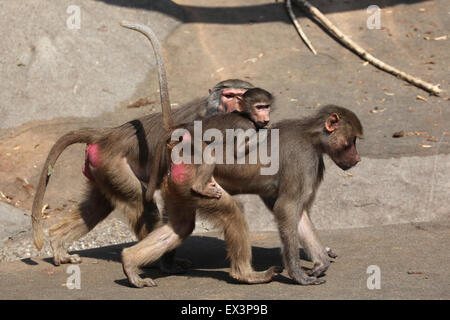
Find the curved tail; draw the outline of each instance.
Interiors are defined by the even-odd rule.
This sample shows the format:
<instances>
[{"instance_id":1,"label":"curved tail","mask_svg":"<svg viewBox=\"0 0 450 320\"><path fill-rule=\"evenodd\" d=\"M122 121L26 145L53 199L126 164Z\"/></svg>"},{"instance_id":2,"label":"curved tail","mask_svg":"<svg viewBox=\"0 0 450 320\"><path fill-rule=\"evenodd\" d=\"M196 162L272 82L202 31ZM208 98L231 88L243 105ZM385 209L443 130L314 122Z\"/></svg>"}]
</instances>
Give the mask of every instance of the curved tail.
<instances>
[{"instance_id":1,"label":"curved tail","mask_svg":"<svg viewBox=\"0 0 450 320\"><path fill-rule=\"evenodd\" d=\"M158 70L160 91L161 105L162 110L163 126L166 131L170 130L174 125L168 91L168 86L165 66L164 59L162 55L162 51L161 46L155 34L149 27L142 25L125 21L121 21L119 24L123 27L140 32L141 33L148 38L151 43L156 59L157 66Z\"/></svg>"},{"instance_id":2,"label":"curved tail","mask_svg":"<svg viewBox=\"0 0 450 320\"><path fill-rule=\"evenodd\" d=\"M43 232L41 219L42 217L42 204L46 188L50 177L53 172L53 168L60 154L69 146L76 143L81 143L92 144L99 136L101 132L100 130L91 128L83 128L78 130L69 132L57 140L50 151L46 160L37 186L32 208L32 224L33 240L35 245L38 250L41 250L43 245Z\"/></svg>"}]
</instances>

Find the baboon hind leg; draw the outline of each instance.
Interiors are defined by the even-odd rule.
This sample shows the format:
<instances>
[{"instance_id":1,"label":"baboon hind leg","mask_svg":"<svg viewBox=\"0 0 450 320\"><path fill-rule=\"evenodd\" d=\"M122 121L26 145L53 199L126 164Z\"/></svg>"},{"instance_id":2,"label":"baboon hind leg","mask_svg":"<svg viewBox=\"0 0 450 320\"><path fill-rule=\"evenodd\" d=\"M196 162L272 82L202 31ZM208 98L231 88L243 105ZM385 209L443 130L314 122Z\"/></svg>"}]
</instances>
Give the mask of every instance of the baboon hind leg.
<instances>
[{"instance_id":1,"label":"baboon hind leg","mask_svg":"<svg viewBox=\"0 0 450 320\"><path fill-rule=\"evenodd\" d=\"M264 271L258 272L254 270L251 264L252 256L248 225L243 211L242 204L225 192L216 204L219 212L218 217L221 222L223 228L227 251L228 258L230 259L231 269L230 273L231 277L238 281L250 284L254 284L270 282L274 276L281 272L283 268L274 266Z\"/></svg>"},{"instance_id":2,"label":"baboon hind leg","mask_svg":"<svg viewBox=\"0 0 450 320\"><path fill-rule=\"evenodd\" d=\"M122 258L123 270L129 281L133 286L138 287L156 286L156 283L150 278L143 279L139 275L139 269L145 265L154 262L164 254L172 251L182 243L192 232L195 226L195 209L191 208L185 208L182 213L177 211L173 211L170 202L165 201L166 205L165 211L169 211L169 222L159 227L142 240L132 247L126 248L122 251Z\"/></svg>"},{"instance_id":3,"label":"baboon hind leg","mask_svg":"<svg viewBox=\"0 0 450 320\"><path fill-rule=\"evenodd\" d=\"M165 214L161 219L157 205L154 201L148 202L145 200L142 213L137 220L133 228L137 238L140 241L147 237L148 234L155 230L163 224L167 223L167 218ZM159 260L159 267L162 272L169 274L180 274L185 273L192 264L190 260L178 258L175 257L176 249L164 254Z\"/></svg>"},{"instance_id":4,"label":"baboon hind leg","mask_svg":"<svg viewBox=\"0 0 450 320\"><path fill-rule=\"evenodd\" d=\"M96 186L90 183L88 192L84 200L71 212L61 219L62 220L50 228L51 245L54 257L54 264L58 265L66 263L81 263L81 258L76 254L70 255L66 249L72 242L77 240L94 228L97 224L103 220L112 212L114 208L110 202L100 191Z\"/></svg>"}]
</instances>

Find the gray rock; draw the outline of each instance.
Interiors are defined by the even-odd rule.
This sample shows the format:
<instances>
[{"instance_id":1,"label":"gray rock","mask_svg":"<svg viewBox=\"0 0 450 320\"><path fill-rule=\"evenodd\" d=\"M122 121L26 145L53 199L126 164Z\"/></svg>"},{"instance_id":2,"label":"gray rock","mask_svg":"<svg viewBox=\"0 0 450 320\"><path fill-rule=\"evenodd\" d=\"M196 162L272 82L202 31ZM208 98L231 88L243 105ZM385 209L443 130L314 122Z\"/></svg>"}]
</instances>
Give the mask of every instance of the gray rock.
<instances>
[{"instance_id":1,"label":"gray rock","mask_svg":"<svg viewBox=\"0 0 450 320\"><path fill-rule=\"evenodd\" d=\"M121 102L128 101L136 90L136 86L144 81L147 73L154 65L154 57L149 41L137 33L120 27L118 21L125 20L145 24L151 27L162 41L180 22L172 16L162 14L153 8L158 5L146 4L144 8L129 8L125 9L99 1L83 0L75 2L80 11L80 29L69 29L71 13L68 8L75 3L68 1L23 0L25 1L5 1L0 3L0 29L2 33L2 57L0 57L0 67L3 76L0 85L0 129L12 127L34 120L48 120L60 117L94 117L116 109ZM169 1L157 1L167 4L166 11L177 13L180 9Z\"/></svg>"},{"instance_id":2,"label":"gray rock","mask_svg":"<svg viewBox=\"0 0 450 320\"><path fill-rule=\"evenodd\" d=\"M0 202L0 241L7 239L9 237L28 230L31 226L31 222L30 213L29 213L22 209Z\"/></svg>"}]
</instances>

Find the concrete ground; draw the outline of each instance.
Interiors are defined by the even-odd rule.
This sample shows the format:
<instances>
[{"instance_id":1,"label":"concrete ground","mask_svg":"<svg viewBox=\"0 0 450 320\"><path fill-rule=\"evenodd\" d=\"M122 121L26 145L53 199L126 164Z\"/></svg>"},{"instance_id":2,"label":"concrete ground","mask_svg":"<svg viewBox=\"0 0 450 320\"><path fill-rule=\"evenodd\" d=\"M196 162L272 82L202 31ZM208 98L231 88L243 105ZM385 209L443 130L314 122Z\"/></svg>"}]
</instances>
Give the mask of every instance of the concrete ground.
<instances>
[{"instance_id":1,"label":"concrete ground","mask_svg":"<svg viewBox=\"0 0 450 320\"><path fill-rule=\"evenodd\" d=\"M441 97L435 97L369 65L342 46L297 9L298 18L319 53L316 57L308 50L298 36L286 13L284 3L264 0L228 1L226 5L219 1L164 0L168 5L145 4L141 1L100 1L84 0L79 4L83 14L81 29L76 32L59 27L56 20L35 30L31 26L39 26L39 19L23 19L30 25L30 32L16 36L38 49L46 32L53 32L53 54L70 62L71 68L64 65L49 66L39 54L27 64L13 65L15 55L21 56L24 43L12 40L7 58L1 61L5 66L18 68L31 75L25 80L4 68L2 74L9 86L20 89L23 82L29 84L23 94L15 95L7 88L0 92L2 113L18 117L6 122L7 128L0 129L0 200L29 210L38 178L47 153L58 137L70 130L86 126L102 127L119 125L160 108L156 72L151 66L153 56L144 37L119 27L116 21L123 19L145 23L153 27L164 40L171 100L175 107L204 95L216 82L229 78L242 78L271 91L276 97L275 109L272 114L273 121L308 115L321 105L332 103L347 107L357 114L364 126L365 138L357 143L363 161L347 173L342 172L330 162L314 208L314 221L319 229L372 226L382 224L428 221L449 215L448 202L450 194L450 114L448 94L450 47L446 36L450 9L447 1L385 1L381 4L381 29L368 29L366 25L368 1L317 1L316 5L346 34L377 57L424 80L440 84L445 91ZM83 193L86 178L80 173L84 155L84 146L76 145L68 148L58 161L47 190L45 202L50 204L50 215L65 211L76 203ZM256 197L243 196L252 231L275 231L271 216ZM15 20L8 22L20 8L4 5L3 10L12 12L1 21L8 27L24 28ZM147 98L152 104L136 108L126 107L141 98ZM67 15L59 8L38 8L50 15ZM36 115L35 120L21 124L24 117L17 115L18 111ZM33 72L39 72L45 89L33 82ZM99 60L100 65L94 68L91 55L114 60ZM66 51L67 42L81 46L80 50ZM211 227L198 224L198 231L208 231ZM393 133L404 130L402 138L393 138ZM60 88L60 79L74 83ZM97 22L98 10L104 10L101 20ZM43 97L55 102L49 105L42 101ZM60 104L61 95L71 98ZM14 96L27 102L15 103ZM49 50L48 46L44 46L42 56ZM62 71L49 77L52 70Z\"/></svg>"},{"instance_id":2,"label":"concrete ground","mask_svg":"<svg viewBox=\"0 0 450 320\"><path fill-rule=\"evenodd\" d=\"M157 269L149 268L142 274L156 279L157 287L139 289L130 287L124 275L119 261L122 245L76 252L84 258L80 267L80 289L68 289L67 284L74 271L65 266L54 267L50 259L33 258L9 263L0 263L0 299L144 299L148 300L167 299L224 299L248 300L317 299L450 299L450 278L448 240L450 236L450 220L430 223L402 224L389 226L321 231L320 235L326 244L334 249L339 256L331 266L324 277L327 282L319 286L300 286L293 283L288 277L285 271L268 284L248 285L235 283L228 275L229 266L225 259L224 242L214 234L195 235L184 243L178 252L178 256L191 259L193 266L186 274L171 276L163 274ZM252 234L254 268L262 270L272 265L280 265L281 261L278 235L274 232L257 232ZM380 273L380 288L369 290L367 283L373 272L369 266L378 266ZM305 262L302 266L311 267L311 263Z\"/></svg>"}]
</instances>

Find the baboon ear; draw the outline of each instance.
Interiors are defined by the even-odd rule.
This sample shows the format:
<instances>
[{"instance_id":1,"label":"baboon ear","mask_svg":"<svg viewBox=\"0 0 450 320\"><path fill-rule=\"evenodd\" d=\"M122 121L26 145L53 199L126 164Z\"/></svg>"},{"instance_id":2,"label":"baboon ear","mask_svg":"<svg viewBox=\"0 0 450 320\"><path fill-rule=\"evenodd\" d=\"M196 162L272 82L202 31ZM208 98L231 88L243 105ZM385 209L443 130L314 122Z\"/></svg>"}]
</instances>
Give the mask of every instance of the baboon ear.
<instances>
[{"instance_id":1,"label":"baboon ear","mask_svg":"<svg viewBox=\"0 0 450 320\"><path fill-rule=\"evenodd\" d=\"M340 118L338 114L336 113L332 113L326 121L325 124L325 129L330 133L336 130L339 124Z\"/></svg>"},{"instance_id":2,"label":"baboon ear","mask_svg":"<svg viewBox=\"0 0 450 320\"><path fill-rule=\"evenodd\" d=\"M209 94L211 94L212 90L210 89L208 89Z\"/></svg>"}]
</instances>

